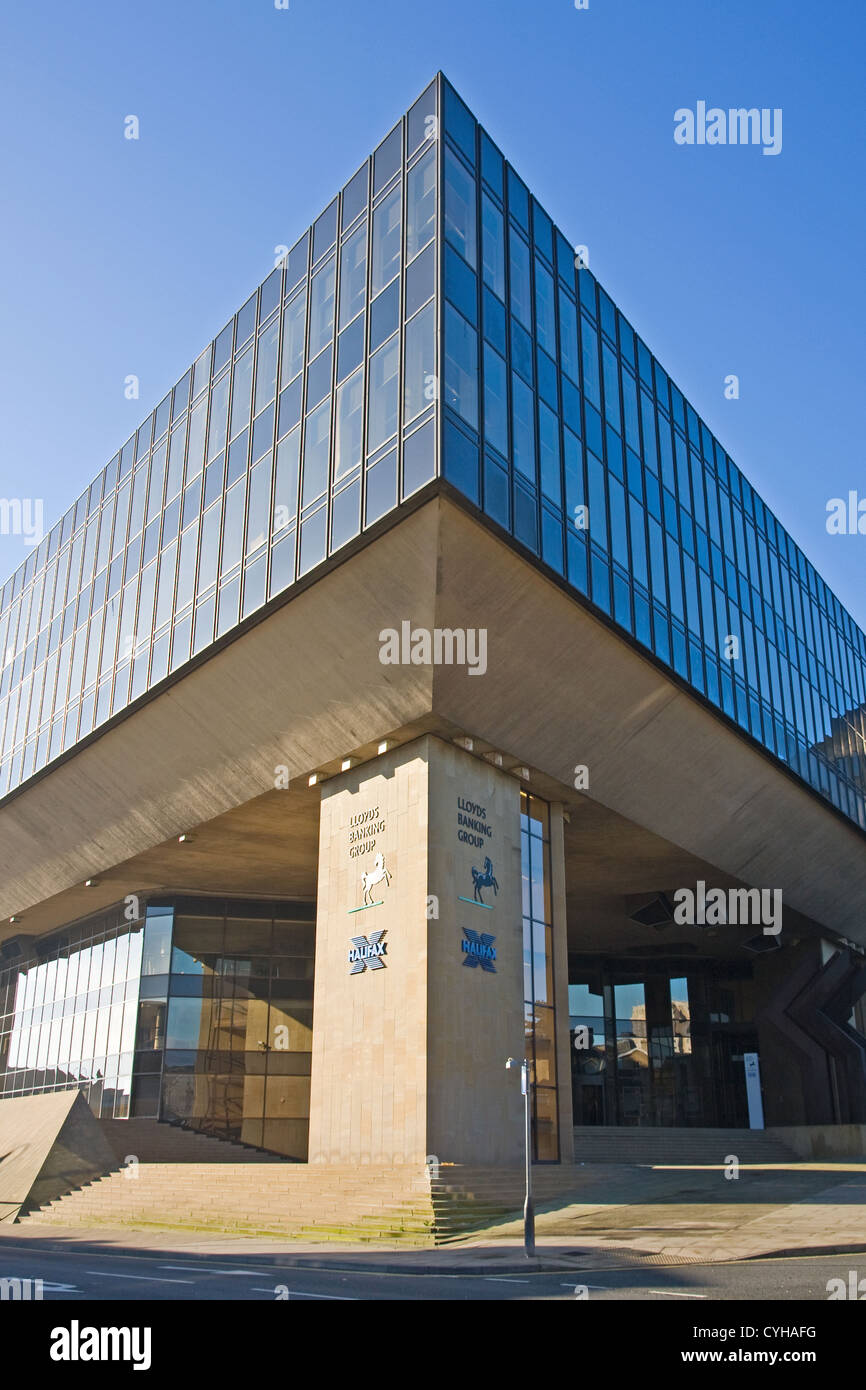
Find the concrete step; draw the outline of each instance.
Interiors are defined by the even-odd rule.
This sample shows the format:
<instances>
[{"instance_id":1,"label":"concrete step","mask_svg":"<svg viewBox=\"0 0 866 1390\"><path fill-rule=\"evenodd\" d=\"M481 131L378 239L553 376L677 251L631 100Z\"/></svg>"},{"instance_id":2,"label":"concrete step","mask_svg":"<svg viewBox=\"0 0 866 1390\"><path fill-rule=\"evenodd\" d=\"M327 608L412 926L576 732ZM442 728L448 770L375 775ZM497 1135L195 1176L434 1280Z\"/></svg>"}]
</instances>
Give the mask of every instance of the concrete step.
<instances>
[{"instance_id":1,"label":"concrete step","mask_svg":"<svg viewBox=\"0 0 866 1390\"><path fill-rule=\"evenodd\" d=\"M455 1239L482 1224L517 1214L523 1202L523 1173L518 1170L447 1170L447 1177L432 1180L420 1164L397 1170L376 1167L341 1169L302 1165L195 1164L173 1163L138 1163L135 1177L118 1170L32 1212L24 1221L34 1224L87 1226L137 1224L214 1229L250 1233L265 1231L321 1239L398 1239L426 1243ZM582 1179L579 1168L538 1168L536 1190L539 1204L578 1187Z\"/></svg>"}]
</instances>

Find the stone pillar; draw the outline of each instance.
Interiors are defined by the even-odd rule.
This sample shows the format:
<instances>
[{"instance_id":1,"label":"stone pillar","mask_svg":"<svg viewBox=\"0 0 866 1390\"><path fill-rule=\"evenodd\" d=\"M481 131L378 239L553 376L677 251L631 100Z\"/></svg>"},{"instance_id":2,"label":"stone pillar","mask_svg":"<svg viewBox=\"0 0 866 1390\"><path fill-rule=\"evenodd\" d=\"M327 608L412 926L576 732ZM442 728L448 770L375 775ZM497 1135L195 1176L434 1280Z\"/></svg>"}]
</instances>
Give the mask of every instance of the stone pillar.
<instances>
[{"instance_id":1,"label":"stone pillar","mask_svg":"<svg viewBox=\"0 0 866 1390\"><path fill-rule=\"evenodd\" d=\"M435 737L426 736L324 784L321 811L309 1155L310 1163L395 1165L423 1163L430 1155L445 1163L520 1166L523 1151L523 1112L517 1072L504 1070L507 1057L524 1055L519 786L515 779Z\"/></svg>"}]
</instances>

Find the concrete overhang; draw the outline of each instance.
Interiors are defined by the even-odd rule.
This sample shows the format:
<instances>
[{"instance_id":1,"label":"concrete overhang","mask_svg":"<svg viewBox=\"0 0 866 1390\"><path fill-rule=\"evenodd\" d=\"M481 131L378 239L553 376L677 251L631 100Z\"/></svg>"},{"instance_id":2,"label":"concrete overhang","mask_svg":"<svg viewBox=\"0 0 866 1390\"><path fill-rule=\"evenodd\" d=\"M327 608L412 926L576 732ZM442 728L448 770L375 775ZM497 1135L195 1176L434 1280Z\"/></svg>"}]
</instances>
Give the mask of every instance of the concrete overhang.
<instances>
[{"instance_id":1,"label":"concrete overhang","mask_svg":"<svg viewBox=\"0 0 866 1390\"><path fill-rule=\"evenodd\" d=\"M706 864L733 882L782 889L786 906L851 939L866 943L866 836L632 645L463 506L439 494L393 524L271 611L0 805L0 919L22 913L23 925L0 927L0 938L80 916L108 892L107 902L151 886L220 891L306 896L315 852L315 804L305 786L311 771L337 766L344 756L375 757L379 739L463 731L530 767L541 794L558 795L572 806L572 835L583 827L593 857L606 856L623 893L670 886L673 866L685 876ZM416 628L485 629L488 665L483 675L456 666L382 665L380 633L407 621ZM213 825L217 833L178 847L178 834ZM574 767L589 767L589 793L573 791ZM665 877L651 844L667 842ZM292 780L289 792L274 790L283 767ZM92 876L102 893L80 888Z\"/></svg>"}]
</instances>

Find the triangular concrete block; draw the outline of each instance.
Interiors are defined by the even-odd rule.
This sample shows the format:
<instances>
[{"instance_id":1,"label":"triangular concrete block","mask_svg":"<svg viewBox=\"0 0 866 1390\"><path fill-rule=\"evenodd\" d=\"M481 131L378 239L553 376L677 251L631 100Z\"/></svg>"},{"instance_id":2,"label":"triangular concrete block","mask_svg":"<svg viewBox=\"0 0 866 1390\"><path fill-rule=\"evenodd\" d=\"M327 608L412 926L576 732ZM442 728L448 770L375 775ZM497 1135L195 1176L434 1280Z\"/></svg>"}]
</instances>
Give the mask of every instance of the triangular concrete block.
<instances>
[{"instance_id":1,"label":"triangular concrete block","mask_svg":"<svg viewBox=\"0 0 866 1390\"><path fill-rule=\"evenodd\" d=\"M8 1099L0 1101L0 1222L16 1220L18 1216L118 1167L118 1161L82 1094L77 1089Z\"/></svg>"}]
</instances>

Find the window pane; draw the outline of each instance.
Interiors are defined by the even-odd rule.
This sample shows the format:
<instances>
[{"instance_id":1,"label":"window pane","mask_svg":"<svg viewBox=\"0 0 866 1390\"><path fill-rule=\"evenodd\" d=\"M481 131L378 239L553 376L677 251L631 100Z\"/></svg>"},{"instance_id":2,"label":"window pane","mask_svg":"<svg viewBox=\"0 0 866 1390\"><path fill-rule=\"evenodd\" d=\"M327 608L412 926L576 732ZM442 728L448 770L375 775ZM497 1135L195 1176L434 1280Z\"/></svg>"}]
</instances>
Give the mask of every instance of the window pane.
<instances>
[{"instance_id":1,"label":"window pane","mask_svg":"<svg viewBox=\"0 0 866 1390\"><path fill-rule=\"evenodd\" d=\"M554 299L554 282L552 276L536 258L535 273L536 307L536 321L537 341L552 358L556 356L556 325Z\"/></svg>"},{"instance_id":2,"label":"window pane","mask_svg":"<svg viewBox=\"0 0 866 1390\"><path fill-rule=\"evenodd\" d=\"M224 577L240 562L242 549L243 523L245 496L245 483L241 481L226 493L224 513L223 536L223 551L221 569L221 573Z\"/></svg>"},{"instance_id":3,"label":"window pane","mask_svg":"<svg viewBox=\"0 0 866 1390\"><path fill-rule=\"evenodd\" d=\"M402 156L402 122L391 133L382 143L374 153L374 195L383 189L400 168Z\"/></svg>"},{"instance_id":4,"label":"window pane","mask_svg":"<svg viewBox=\"0 0 866 1390\"><path fill-rule=\"evenodd\" d=\"M528 247L513 227L510 230L511 301L512 311L527 329L531 329L532 323L530 284L530 260Z\"/></svg>"},{"instance_id":5,"label":"window pane","mask_svg":"<svg viewBox=\"0 0 866 1390\"><path fill-rule=\"evenodd\" d=\"M328 480L328 469L330 434L330 400L326 400L307 418L305 432L302 500L302 507L305 507L326 491Z\"/></svg>"},{"instance_id":6,"label":"window pane","mask_svg":"<svg viewBox=\"0 0 866 1390\"><path fill-rule=\"evenodd\" d=\"M404 423L408 423L425 408L434 397L435 365L435 323L434 306L431 302L413 318L406 328L404 376Z\"/></svg>"},{"instance_id":7,"label":"window pane","mask_svg":"<svg viewBox=\"0 0 866 1390\"><path fill-rule=\"evenodd\" d=\"M501 213L486 194L482 194L482 257L484 281L503 302L505 297L504 219Z\"/></svg>"},{"instance_id":8,"label":"window pane","mask_svg":"<svg viewBox=\"0 0 866 1390\"><path fill-rule=\"evenodd\" d=\"M259 411L274 398L276 389L276 377L279 322L277 318L270 327L259 337L257 358L254 415L258 415Z\"/></svg>"},{"instance_id":9,"label":"window pane","mask_svg":"<svg viewBox=\"0 0 866 1390\"><path fill-rule=\"evenodd\" d=\"M282 440L277 449L276 473L274 495L273 529L275 534L294 523L297 509L298 490L300 429L296 428Z\"/></svg>"},{"instance_id":10,"label":"window pane","mask_svg":"<svg viewBox=\"0 0 866 1390\"><path fill-rule=\"evenodd\" d=\"M338 479L361 462L364 391L363 387L364 379L363 367L359 369L339 387L337 394L334 477Z\"/></svg>"},{"instance_id":11,"label":"window pane","mask_svg":"<svg viewBox=\"0 0 866 1390\"><path fill-rule=\"evenodd\" d=\"M370 525L392 507L396 505L397 497L397 451L393 450L367 471L366 484L365 525Z\"/></svg>"},{"instance_id":12,"label":"window pane","mask_svg":"<svg viewBox=\"0 0 866 1390\"><path fill-rule=\"evenodd\" d=\"M401 193L399 185L377 208L373 216L372 279L372 293L374 297L396 275L400 267L401 214Z\"/></svg>"},{"instance_id":13,"label":"window pane","mask_svg":"<svg viewBox=\"0 0 866 1390\"><path fill-rule=\"evenodd\" d=\"M198 476L202 469L204 460L205 437L207 421L207 402L205 398L191 411L187 458L186 477L188 481Z\"/></svg>"},{"instance_id":14,"label":"window pane","mask_svg":"<svg viewBox=\"0 0 866 1390\"><path fill-rule=\"evenodd\" d=\"M352 234L342 248L341 256L339 325L341 329L352 320L364 306L366 286L367 229L365 223Z\"/></svg>"},{"instance_id":15,"label":"window pane","mask_svg":"<svg viewBox=\"0 0 866 1390\"><path fill-rule=\"evenodd\" d=\"M535 480L535 450L533 393L517 374L512 373L512 417L514 460L515 467L528 478Z\"/></svg>"},{"instance_id":16,"label":"window pane","mask_svg":"<svg viewBox=\"0 0 866 1390\"><path fill-rule=\"evenodd\" d=\"M245 554L248 556L264 545L268 538L271 473L271 464L269 459L253 468L250 475Z\"/></svg>"},{"instance_id":17,"label":"window pane","mask_svg":"<svg viewBox=\"0 0 866 1390\"><path fill-rule=\"evenodd\" d=\"M336 198L329 207L320 216L313 227L313 262L317 262L336 241L338 202Z\"/></svg>"},{"instance_id":18,"label":"window pane","mask_svg":"<svg viewBox=\"0 0 866 1390\"><path fill-rule=\"evenodd\" d=\"M253 360L251 345L234 364L230 436L232 438L249 423L250 413Z\"/></svg>"},{"instance_id":19,"label":"window pane","mask_svg":"<svg viewBox=\"0 0 866 1390\"><path fill-rule=\"evenodd\" d=\"M314 358L320 350L331 342L334 320L335 276L335 262L333 258L314 275L311 285L309 359Z\"/></svg>"},{"instance_id":20,"label":"window pane","mask_svg":"<svg viewBox=\"0 0 866 1390\"><path fill-rule=\"evenodd\" d=\"M541 482L542 490L547 497L561 505L561 485L559 435L559 420L543 403L539 403L539 434Z\"/></svg>"},{"instance_id":21,"label":"window pane","mask_svg":"<svg viewBox=\"0 0 866 1390\"><path fill-rule=\"evenodd\" d=\"M431 149L411 171L407 178L407 259L411 260L434 236L436 205L435 195L436 169L434 153Z\"/></svg>"},{"instance_id":22,"label":"window pane","mask_svg":"<svg viewBox=\"0 0 866 1390\"><path fill-rule=\"evenodd\" d=\"M449 303L445 305L445 399L448 405L459 413L469 423L477 429L477 396L478 392L477 333Z\"/></svg>"},{"instance_id":23,"label":"window pane","mask_svg":"<svg viewBox=\"0 0 866 1390\"><path fill-rule=\"evenodd\" d=\"M181 539L177 586L177 593L175 607L179 613L188 604L192 602L194 585L198 535L198 522L186 529Z\"/></svg>"},{"instance_id":24,"label":"window pane","mask_svg":"<svg viewBox=\"0 0 866 1390\"><path fill-rule=\"evenodd\" d=\"M476 256L475 182L460 162L450 151L446 150L445 159L445 235L470 265L475 268Z\"/></svg>"},{"instance_id":25,"label":"window pane","mask_svg":"<svg viewBox=\"0 0 866 1390\"><path fill-rule=\"evenodd\" d=\"M342 207L342 226L345 231L351 224L367 208L368 178L368 166L365 164L350 181L343 190Z\"/></svg>"},{"instance_id":26,"label":"window pane","mask_svg":"<svg viewBox=\"0 0 866 1390\"><path fill-rule=\"evenodd\" d=\"M226 437L229 386L230 375L228 371L214 387L211 396L210 429L208 452L208 458L211 459L221 452L225 445Z\"/></svg>"},{"instance_id":27,"label":"window pane","mask_svg":"<svg viewBox=\"0 0 866 1390\"><path fill-rule=\"evenodd\" d=\"M579 378L576 306L566 294L560 290L559 296L560 316L560 358L563 371L577 384Z\"/></svg>"},{"instance_id":28,"label":"window pane","mask_svg":"<svg viewBox=\"0 0 866 1390\"><path fill-rule=\"evenodd\" d=\"M370 390L367 452L372 453L396 432L398 415L399 343L397 336L377 352L370 360Z\"/></svg>"},{"instance_id":29,"label":"window pane","mask_svg":"<svg viewBox=\"0 0 866 1390\"><path fill-rule=\"evenodd\" d=\"M485 342L484 349L484 407L485 437L504 457L508 458L507 385L507 375L506 362Z\"/></svg>"},{"instance_id":30,"label":"window pane","mask_svg":"<svg viewBox=\"0 0 866 1390\"><path fill-rule=\"evenodd\" d=\"M302 369L304 356L306 301L306 290L299 294L286 306L283 317L283 354L281 380L283 386L293 379Z\"/></svg>"},{"instance_id":31,"label":"window pane","mask_svg":"<svg viewBox=\"0 0 866 1390\"><path fill-rule=\"evenodd\" d=\"M219 552L220 528L222 507L220 503L215 503L204 515L202 521L198 590L200 594L205 592L216 582Z\"/></svg>"},{"instance_id":32,"label":"window pane","mask_svg":"<svg viewBox=\"0 0 866 1390\"><path fill-rule=\"evenodd\" d=\"M436 269L435 247L431 245L408 266L406 274L405 313L408 318L434 294Z\"/></svg>"}]
</instances>

